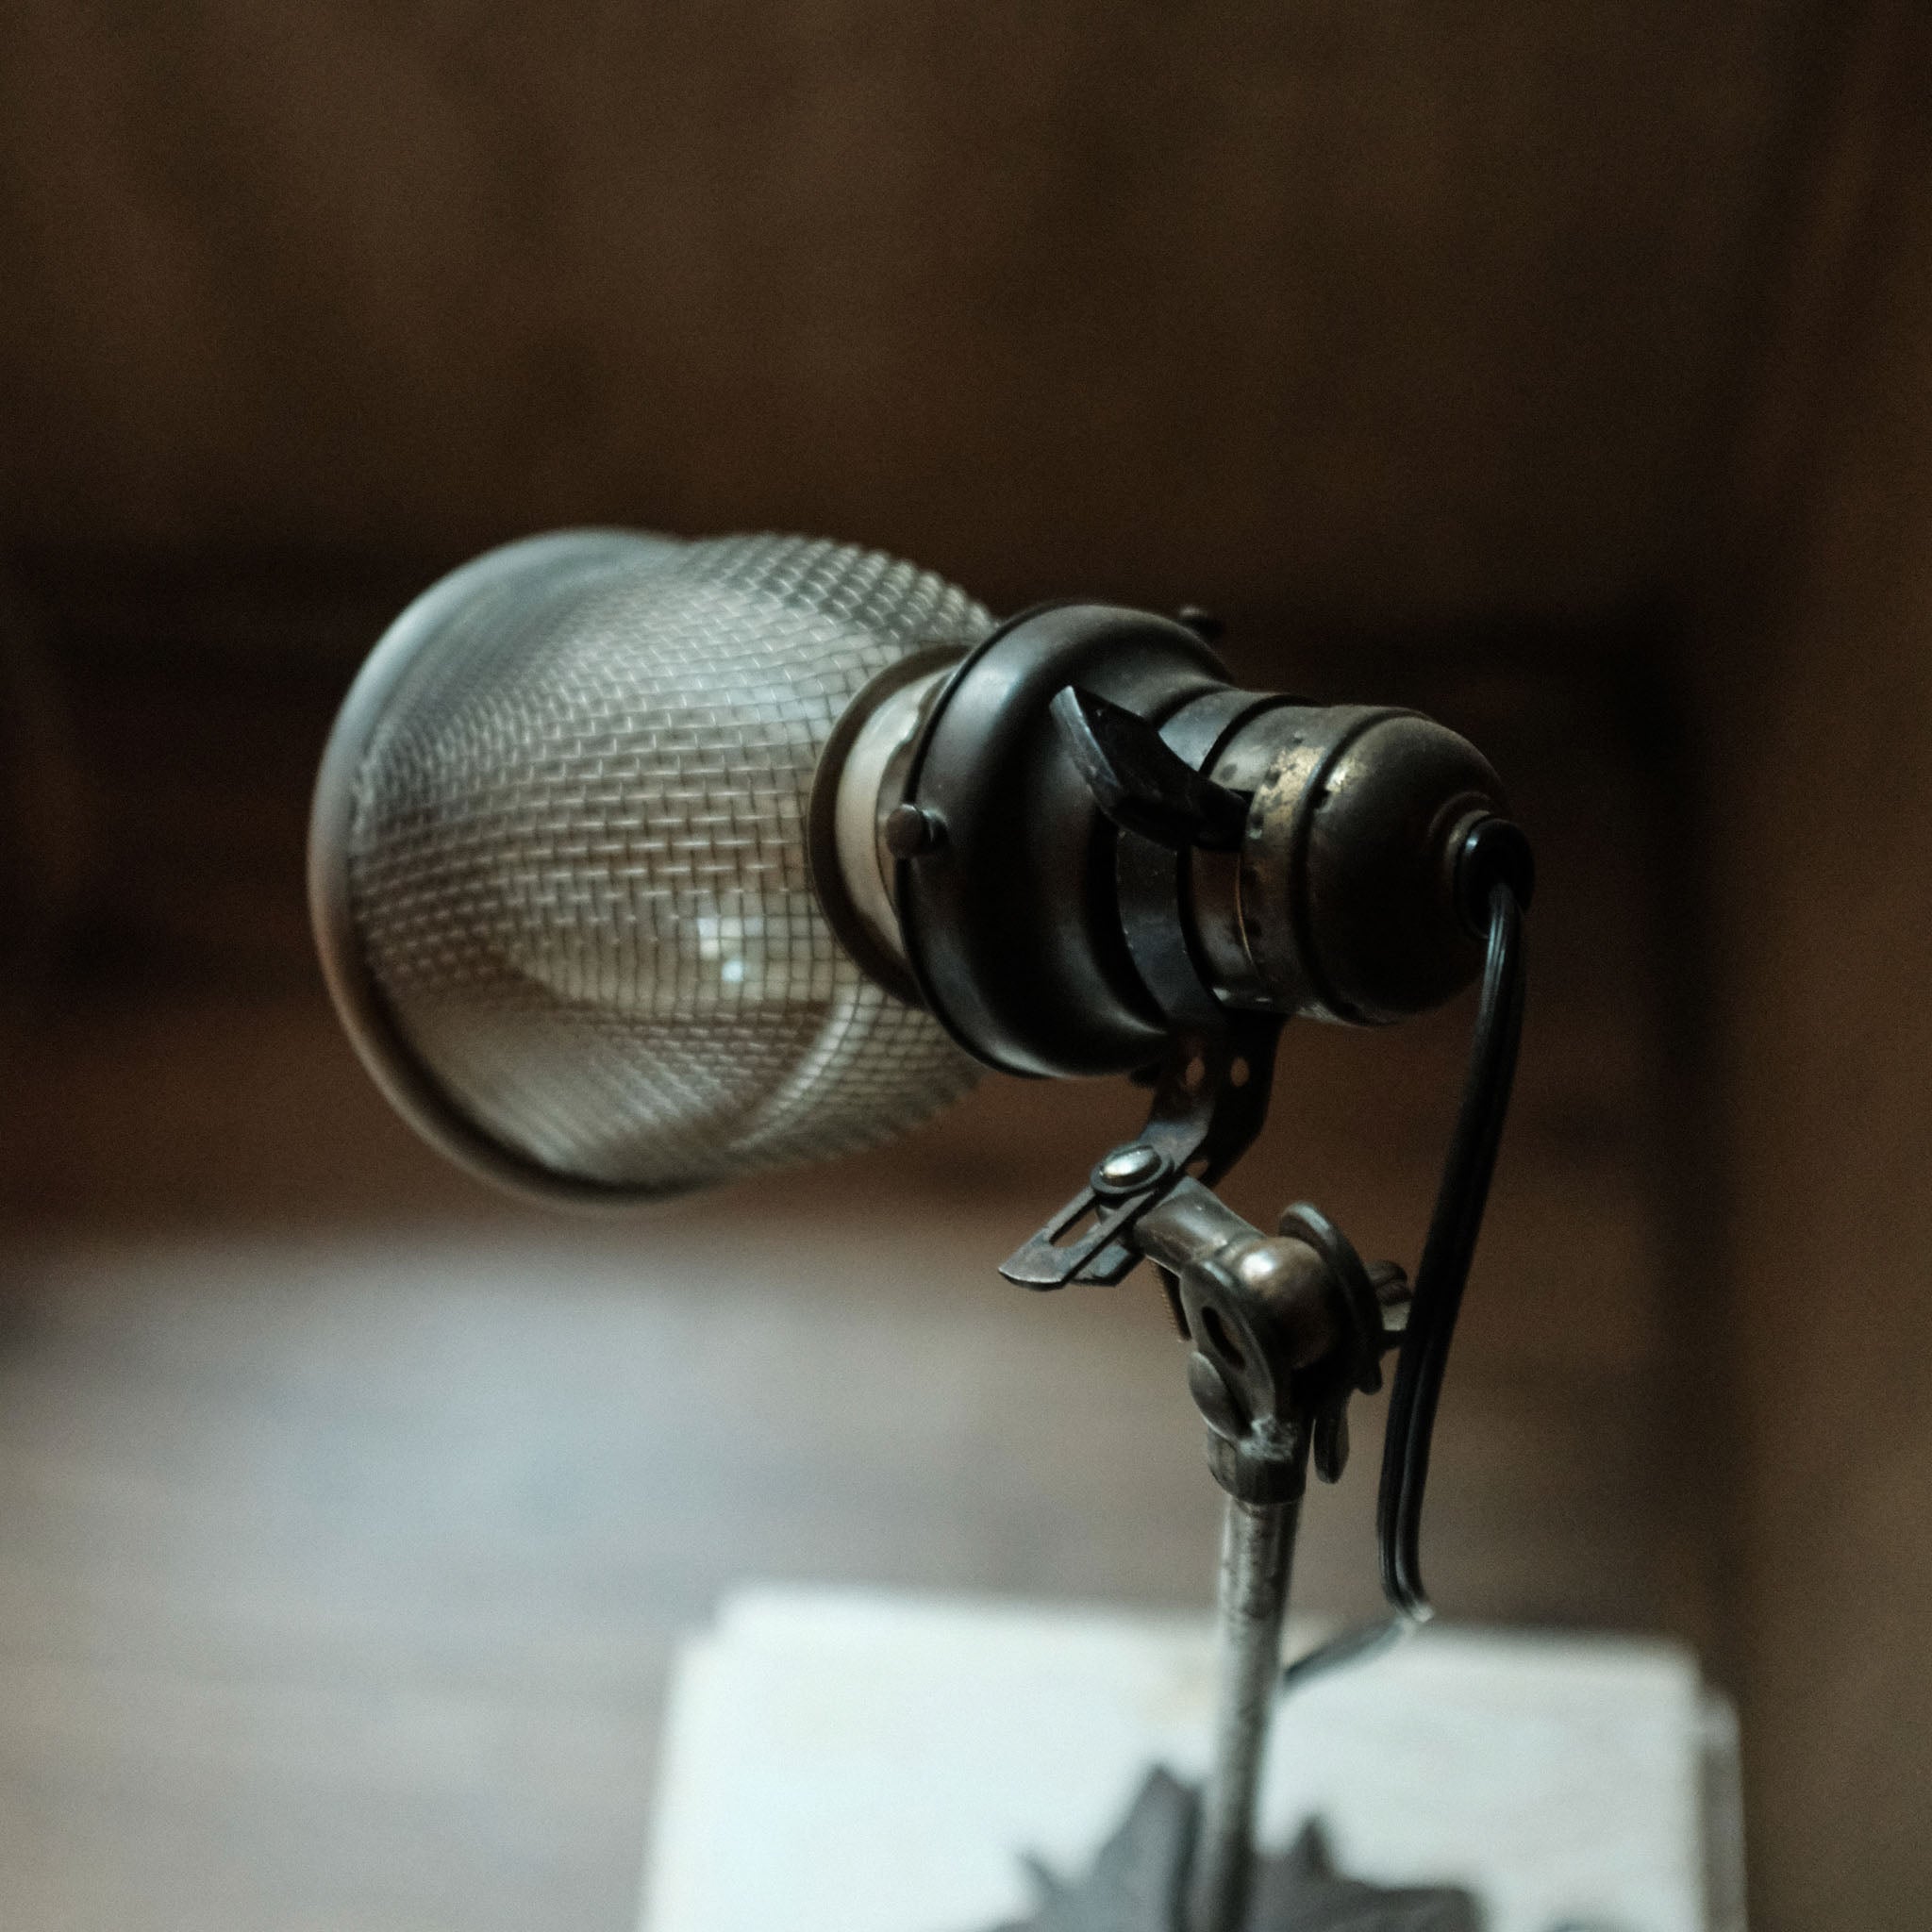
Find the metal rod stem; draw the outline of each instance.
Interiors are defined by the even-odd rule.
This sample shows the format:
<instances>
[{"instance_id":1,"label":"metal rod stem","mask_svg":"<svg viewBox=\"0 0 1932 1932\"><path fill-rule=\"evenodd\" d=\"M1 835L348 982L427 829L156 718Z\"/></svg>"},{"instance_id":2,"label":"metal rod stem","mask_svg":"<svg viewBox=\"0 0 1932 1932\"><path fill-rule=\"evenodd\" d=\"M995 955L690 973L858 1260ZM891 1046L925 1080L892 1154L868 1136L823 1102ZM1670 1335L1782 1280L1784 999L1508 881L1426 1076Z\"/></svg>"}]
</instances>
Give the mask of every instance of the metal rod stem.
<instances>
[{"instance_id":1,"label":"metal rod stem","mask_svg":"<svg viewBox=\"0 0 1932 1932\"><path fill-rule=\"evenodd\" d=\"M1276 1504L1251 1504L1230 1496L1226 1504L1219 1574L1220 1680L1212 1767L1205 1790L1187 1891L1186 1932L1240 1932L1246 1913L1254 1859L1254 1833L1259 1780L1279 1675L1282 1630L1289 1594L1301 1499Z\"/></svg>"}]
</instances>

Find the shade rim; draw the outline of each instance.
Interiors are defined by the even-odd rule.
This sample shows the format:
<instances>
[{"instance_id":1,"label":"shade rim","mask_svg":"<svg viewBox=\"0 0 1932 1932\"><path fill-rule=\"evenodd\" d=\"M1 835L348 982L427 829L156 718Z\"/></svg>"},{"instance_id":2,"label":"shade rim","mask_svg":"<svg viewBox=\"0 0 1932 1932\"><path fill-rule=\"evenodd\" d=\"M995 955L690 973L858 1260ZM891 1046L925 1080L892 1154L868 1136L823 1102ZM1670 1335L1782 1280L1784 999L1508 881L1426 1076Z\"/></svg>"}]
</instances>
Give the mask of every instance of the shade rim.
<instances>
[{"instance_id":1,"label":"shade rim","mask_svg":"<svg viewBox=\"0 0 1932 1932\"><path fill-rule=\"evenodd\" d=\"M333 725L320 766L310 815L308 871L309 914L323 974L339 1019L367 1074L396 1111L432 1147L470 1174L525 1200L586 1210L623 1211L679 1198L703 1185L697 1180L657 1186L592 1181L545 1167L488 1133L446 1094L404 1034L366 961L354 915L350 856L358 781L365 753L416 653L434 638L450 613L501 575L541 558L577 553L637 558L658 551L667 562L685 547L675 539L612 529L577 529L545 534L499 546L440 579L407 607L387 629L355 679Z\"/></svg>"}]
</instances>

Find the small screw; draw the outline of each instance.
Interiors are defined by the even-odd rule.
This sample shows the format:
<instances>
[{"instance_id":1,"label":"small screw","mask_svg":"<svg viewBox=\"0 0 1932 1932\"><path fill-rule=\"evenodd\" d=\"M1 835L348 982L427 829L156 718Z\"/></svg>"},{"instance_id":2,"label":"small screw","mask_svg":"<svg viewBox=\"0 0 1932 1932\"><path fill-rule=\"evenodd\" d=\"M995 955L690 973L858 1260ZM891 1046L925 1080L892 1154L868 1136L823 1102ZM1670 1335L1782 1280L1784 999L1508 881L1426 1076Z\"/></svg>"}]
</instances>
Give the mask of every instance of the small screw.
<instances>
[{"instance_id":1,"label":"small screw","mask_svg":"<svg viewBox=\"0 0 1932 1932\"><path fill-rule=\"evenodd\" d=\"M1114 1188L1132 1189L1154 1179L1163 1172L1167 1164L1163 1156L1155 1148L1137 1141L1117 1149L1103 1159L1096 1172L1096 1179L1104 1185Z\"/></svg>"},{"instance_id":2,"label":"small screw","mask_svg":"<svg viewBox=\"0 0 1932 1932\"><path fill-rule=\"evenodd\" d=\"M934 814L909 803L895 807L886 817L883 829L885 845L895 858L911 859L932 852L943 842L944 823Z\"/></svg>"}]
</instances>

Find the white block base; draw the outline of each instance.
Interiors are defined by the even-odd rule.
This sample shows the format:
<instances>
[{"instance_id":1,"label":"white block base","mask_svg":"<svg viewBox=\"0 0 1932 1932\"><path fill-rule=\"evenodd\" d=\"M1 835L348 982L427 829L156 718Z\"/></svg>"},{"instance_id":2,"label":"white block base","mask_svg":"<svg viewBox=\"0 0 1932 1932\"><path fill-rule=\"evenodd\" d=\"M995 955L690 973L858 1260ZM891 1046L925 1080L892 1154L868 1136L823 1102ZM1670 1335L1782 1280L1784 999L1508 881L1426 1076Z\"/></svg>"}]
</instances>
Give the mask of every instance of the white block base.
<instances>
[{"instance_id":1,"label":"white block base","mask_svg":"<svg viewBox=\"0 0 1932 1932\"><path fill-rule=\"evenodd\" d=\"M1019 1855L1035 1852L1058 1873L1082 1873L1155 1761L1197 1780L1208 1734L1214 1657L1206 1623L933 1598L772 1589L732 1597L713 1631L685 1646L675 1681L644 1905L643 1932L978 1932L1031 1906ZM1309 1813L1324 1819L1341 1869L1381 1883L1457 1883L1477 1894L1493 1932L1742 1932L1734 1726L1684 1650L1664 1643L1434 1628L1378 1659L1313 1683L1279 1707L1263 1799L1263 1840L1278 1846Z\"/></svg>"}]
</instances>

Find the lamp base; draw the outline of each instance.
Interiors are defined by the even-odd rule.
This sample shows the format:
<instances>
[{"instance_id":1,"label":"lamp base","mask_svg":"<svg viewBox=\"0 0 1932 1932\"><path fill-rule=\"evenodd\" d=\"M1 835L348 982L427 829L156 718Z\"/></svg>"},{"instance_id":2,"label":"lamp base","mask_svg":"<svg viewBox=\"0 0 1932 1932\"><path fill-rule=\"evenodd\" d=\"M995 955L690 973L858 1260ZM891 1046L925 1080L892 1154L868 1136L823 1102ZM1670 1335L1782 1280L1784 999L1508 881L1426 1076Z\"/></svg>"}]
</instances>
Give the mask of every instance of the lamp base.
<instances>
[{"instance_id":1,"label":"lamp base","mask_svg":"<svg viewBox=\"0 0 1932 1932\"><path fill-rule=\"evenodd\" d=\"M1101 1848L1086 1876L1074 1883L1060 1879L1037 1859L1027 1861L1041 1896L1033 1916L997 1927L997 1932L1181 1932L1181 1906L1186 1870L1200 1810L1197 1791L1160 1768L1148 1774L1122 1824ZM1320 1823L1309 1821L1286 1855L1258 1863L1246 1924L1249 1932L1479 1932L1480 1918L1472 1894L1456 1888L1383 1888L1336 1873Z\"/></svg>"},{"instance_id":2,"label":"lamp base","mask_svg":"<svg viewBox=\"0 0 1932 1932\"><path fill-rule=\"evenodd\" d=\"M1155 1764L1193 1781L1205 1771L1216 1678L1212 1635L1204 1619L954 1597L767 1586L734 1592L709 1630L680 1646L667 1715L642 1932L960 1932L1018 1923L1035 1932L1082 1932L1073 1899L1104 1882L1097 1848L1118 1838ZM1258 1818L1264 1846L1288 1846L1308 1818L1320 1819L1344 1873L1392 1886L1459 1885L1479 1898L1485 1932L1552 1932L1558 1926L1673 1932L1743 1932L1737 1733L1728 1707L1707 1694L1693 1656L1653 1640L1474 1630L1437 1624L1374 1662L1313 1680L1288 1697L1266 1767ZM1108 1849L1107 1872L1148 1833L1141 1904L1124 1898L1106 1932L1173 1932L1174 1878L1191 1847L1191 1792L1149 1800L1153 1814ZM1273 1869L1262 1872L1248 1932L1333 1927L1345 1893L1310 1891L1293 1915ZM1056 1878L1029 1887L1016 1853L1039 1852ZM1288 1651L1306 1651L1317 1631L1291 1629Z\"/></svg>"}]
</instances>

